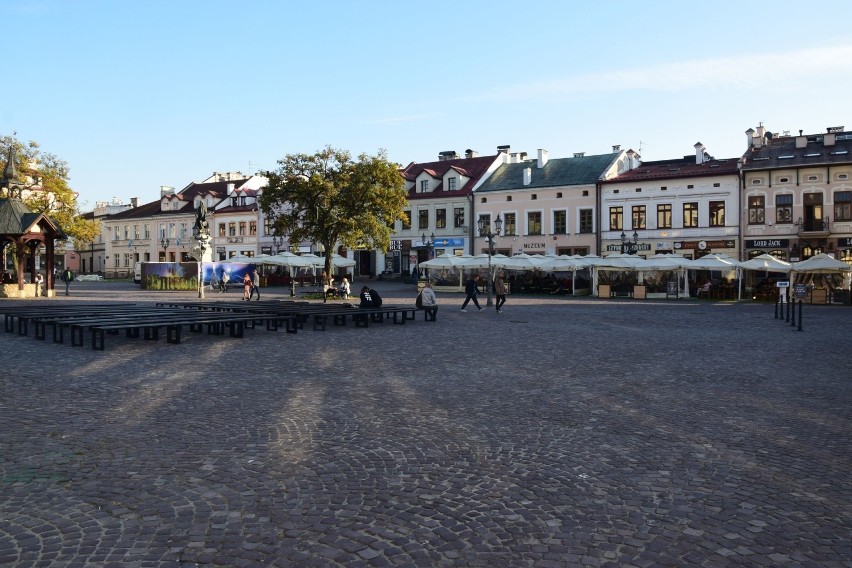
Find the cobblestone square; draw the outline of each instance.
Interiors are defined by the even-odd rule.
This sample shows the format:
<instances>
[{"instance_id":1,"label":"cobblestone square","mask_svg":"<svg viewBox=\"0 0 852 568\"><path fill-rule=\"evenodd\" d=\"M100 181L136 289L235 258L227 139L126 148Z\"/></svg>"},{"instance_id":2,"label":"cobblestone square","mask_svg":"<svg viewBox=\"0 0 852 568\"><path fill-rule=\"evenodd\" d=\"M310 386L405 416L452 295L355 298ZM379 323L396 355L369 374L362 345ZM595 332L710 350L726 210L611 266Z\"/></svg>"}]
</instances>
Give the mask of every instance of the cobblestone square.
<instances>
[{"instance_id":1,"label":"cobblestone square","mask_svg":"<svg viewBox=\"0 0 852 568\"><path fill-rule=\"evenodd\" d=\"M4 373L0 383L0 566L110 566L123 567L254 566L569 567L577 566L852 567L852 450L850 420L852 307L804 306L803 331L774 318L771 304L683 300L605 301L588 298L510 296L503 313L459 311L463 295L440 294L438 322L387 323L296 333L248 330L244 339L188 333L180 346L110 335L105 352L0 333ZM74 283L71 296L39 301L156 300L130 283ZM413 303L413 286L378 282L386 303ZM264 298L287 298L287 289L265 289Z\"/></svg>"}]
</instances>

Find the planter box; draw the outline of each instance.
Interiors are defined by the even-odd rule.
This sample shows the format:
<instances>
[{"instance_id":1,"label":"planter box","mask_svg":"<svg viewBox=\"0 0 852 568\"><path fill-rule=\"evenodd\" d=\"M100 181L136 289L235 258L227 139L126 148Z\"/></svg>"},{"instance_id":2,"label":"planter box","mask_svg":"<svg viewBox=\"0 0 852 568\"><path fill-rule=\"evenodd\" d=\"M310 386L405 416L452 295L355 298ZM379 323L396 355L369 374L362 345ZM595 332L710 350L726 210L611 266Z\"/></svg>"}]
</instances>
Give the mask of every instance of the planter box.
<instances>
[{"instance_id":1,"label":"planter box","mask_svg":"<svg viewBox=\"0 0 852 568\"><path fill-rule=\"evenodd\" d=\"M609 285L603 284L598 286L598 298L611 298L611 286Z\"/></svg>"},{"instance_id":2,"label":"planter box","mask_svg":"<svg viewBox=\"0 0 852 568\"><path fill-rule=\"evenodd\" d=\"M646 299L646 286L642 285L634 285L633 290L633 299Z\"/></svg>"}]
</instances>

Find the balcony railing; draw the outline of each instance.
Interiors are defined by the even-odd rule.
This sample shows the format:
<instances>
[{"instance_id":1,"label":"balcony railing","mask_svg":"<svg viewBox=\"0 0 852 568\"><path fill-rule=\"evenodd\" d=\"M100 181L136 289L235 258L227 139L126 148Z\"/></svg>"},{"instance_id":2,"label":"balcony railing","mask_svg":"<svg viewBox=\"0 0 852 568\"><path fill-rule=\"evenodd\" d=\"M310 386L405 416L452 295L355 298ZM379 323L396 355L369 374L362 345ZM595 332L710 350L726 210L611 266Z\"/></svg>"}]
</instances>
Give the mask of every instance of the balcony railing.
<instances>
[{"instance_id":1,"label":"balcony railing","mask_svg":"<svg viewBox=\"0 0 852 568\"><path fill-rule=\"evenodd\" d=\"M800 217L796 223L799 235L809 235L813 236L820 235L827 236L830 232L830 220L828 216L821 219L805 219Z\"/></svg>"}]
</instances>

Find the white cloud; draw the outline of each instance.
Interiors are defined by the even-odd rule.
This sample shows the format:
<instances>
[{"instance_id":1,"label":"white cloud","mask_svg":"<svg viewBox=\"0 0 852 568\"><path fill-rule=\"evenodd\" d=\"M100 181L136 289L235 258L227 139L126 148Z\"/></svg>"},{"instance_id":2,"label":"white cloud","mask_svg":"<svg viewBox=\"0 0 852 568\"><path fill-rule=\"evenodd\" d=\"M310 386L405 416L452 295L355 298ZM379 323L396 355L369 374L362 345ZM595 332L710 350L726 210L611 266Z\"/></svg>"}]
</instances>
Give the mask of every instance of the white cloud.
<instances>
[{"instance_id":1,"label":"white cloud","mask_svg":"<svg viewBox=\"0 0 852 568\"><path fill-rule=\"evenodd\" d=\"M852 72L852 45L809 49L793 52L770 54L755 54L735 57L699 59L674 63L667 63L599 73L574 76L555 80L511 86L467 99L474 101L494 100L499 101L524 100L544 98L569 98L573 96L636 90L675 92L698 88L742 88L783 81L791 85L819 77L836 80Z\"/></svg>"}]
</instances>

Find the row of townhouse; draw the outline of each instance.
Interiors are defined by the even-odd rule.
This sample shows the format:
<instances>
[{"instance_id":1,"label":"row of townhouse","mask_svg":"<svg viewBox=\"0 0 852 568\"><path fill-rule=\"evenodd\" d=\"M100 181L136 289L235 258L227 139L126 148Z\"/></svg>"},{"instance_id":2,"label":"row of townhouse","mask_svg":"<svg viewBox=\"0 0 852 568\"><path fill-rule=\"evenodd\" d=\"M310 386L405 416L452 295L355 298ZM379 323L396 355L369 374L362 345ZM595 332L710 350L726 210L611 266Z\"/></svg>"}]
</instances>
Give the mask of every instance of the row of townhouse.
<instances>
[{"instance_id":1,"label":"row of townhouse","mask_svg":"<svg viewBox=\"0 0 852 568\"><path fill-rule=\"evenodd\" d=\"M694 152L676 159L642 162L638 153L615 146L606 154L551 158L540 148L534 157L501 145L493 155L481 156L469 149L461 157L454 151L441 152L436 162L412 163L401 169L409 199L402 218L396 222L389 251L334 251L356 261L355 276L407 275L414 265L440 254L478 254L488 251L488 240L478 233L479 224L495 233L499 216L501 232L494 239L494 253L607 255L625 250L626 241L642 256L669 252L693 258L716 252L742 260L767 252L790 261L802 260L824 251L852 264L852 158L852 134L837 126L817 135L774 135L761 126L746 131L746 148L742 156L720 159L710 156L701 142L694 144ZM106 277L127 277L137 261L189 261L195 209L202 200L212 214L210 260L283 251L322 253L311 243L291 243L273 234L256 202L267 180L238 173L217 173L178 192L164 186L159 200L103 218L103 271Z\"/></svg>"}]
</instances>

